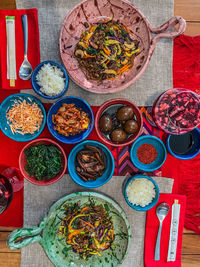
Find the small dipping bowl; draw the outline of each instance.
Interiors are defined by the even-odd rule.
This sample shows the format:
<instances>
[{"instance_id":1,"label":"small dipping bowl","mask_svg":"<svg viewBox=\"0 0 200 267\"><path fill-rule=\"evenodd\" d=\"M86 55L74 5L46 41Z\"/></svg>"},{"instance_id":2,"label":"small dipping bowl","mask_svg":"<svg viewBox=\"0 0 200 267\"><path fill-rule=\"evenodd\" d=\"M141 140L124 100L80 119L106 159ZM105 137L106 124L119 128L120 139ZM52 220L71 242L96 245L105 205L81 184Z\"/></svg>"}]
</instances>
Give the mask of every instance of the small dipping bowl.
<instances>
[{"instance_id":1,"label":"small dipping bowl","mask_svg":"<svg viewBox=\"0 0 200 267\"><path fill-rule=\"evenodd\" d=\"M96 114L95 119L95 127L97 134L101 140L107 144L118 147L127 145L131 144L135 140L141 135L143 127L143 120L142 115L140 111L137 106L130 101L125 99L117 98L119 99L113 99L108 101L101 105ZM99 123L100 119L104 114L108 114L111 115L117 112L117 110L124 106L129 106L133 109L134 113L134 118L137 122L138 124L138 128L136 132L130 135L128 135L128 137L125 141L118 143L112 141L109 137L109 132L108 134L104 133L100 130Z\"/></svg>"},{"instance_id":2,"label":"small dipping bowl","mask_svg":"<svg viewBox=\"0 0 200 267\"><path fill-rule=\"evenodd\" d=\"M23 176L30 182L36 185L44 186L52 184L56 182L62 178L65 173L67 166L67 159L63 148L56 142L50 139L46 138L41 138L32 141L25 145L23 149L21 151L19 158L19 164L20 170ZM52 145L56 146L61 152L62 162L62 167L59 173L55 176L49 179L47 179L43 178L42 180L38 180L34 177L30 177L28 173L26 172L25 167L27 164L26 156L24 152L24 150L28 148L39 144Z\"/></svg>"},{"instance_id":3,"label":"small dipping bowl","mask_svg":"<svg viewBox=\"0 0 200 267\"><path fill-rule=\"evenodd\" d=\"M168 135L166 142L166 145L168 150L170 154L179 159L186 160L192 159L193 158L199 154L200 150L200 130L197 128L183 135L178 135L174 136L172 135ZM170 146L172 145L170 141L172 141L172 138L178 138L182 139L180 141L181 142L185 141L182 138L186 135L188 135L188 134L193 137L192 138L191 143L185 153L176 153L172 147Z\"/></svg>"},{"instance_id":4,"label":"small dipping bowl","mask_svg":"<svg viewBox=\"0 0 200 267\"><path fill-rule=\"evenodd\" d=\"M154 207L157 203L159 198L159 188L157 184L152 178L148 176L142 175L138 174L140 175L136 175L130 178L127 182L124 189L124 196L126 201L129 206L135 210L140 211L145 211L149 210ZM144 178L151 181L154 185L155 191L156 192L155 196L150 204L149 204L144 207L137 205L133 205L129 200L127 194L127 188L131 181L135 180L136 179L142 179L140 178Z\"/></svg>"},{"instance_id":5,"label":"small dipping bowl","mask_svg":"<svg viewBox=\"0 0 200 267\"><path fill-rule=\"evenodd\" d=\"M139 137L133 144L131 148L130 153L131 160L135 166L139 169L143 171L150 172L154 171L160 168L164 163L166 159L167 155L167 151L163 142L158 138L154 136L150 135L146 135ZM157 151L157 155L155 159L152 163L146 164L142 163L138 158L137 151L140 146L144 144L150 144L155 147L155 148Z\"/></svg>"},{"instance_id":6,"label":"small dipping bowl","mask_svg":"<svg viewBox=\"0 0 200 267\"><path fill-rule=\"evenodd\" d=\"M47 125L50 132L57 140L66 144L74 144L80 142L84 140L88 137L92 130L94 126L94 117L93 112L90 106L86 101L79 97L71 96L67 96L69 97L64 97L56 101L50 108L47 117ZM58 110L64 103L69 104L75 104L75 107L80 108L85 112L87 113L90 120L90 122L88 128L80 133L75 135L66 136L59 133L54 129L54 125L52 121L52 115L56 114Z\"/></svg>"},{"instance_id":7,"label":"small dipping bowl","mask_svg":"<svg viewBox=\"0 0 200 267\"><path fill-rule=\"evenodd\" d=\"M108 148L106 146L99 142L90 140L83 141L85 142L80 143L73 148L70 153L68 159L68 168L69 174L74 181L75 182L80 185L87 188L94 188L99 187L107 183L112 177L114 172L115 166L115 162L112 154ZM75 167L76 169L76 156L79 151L83 149L84 149L84 145L89 145L97 147L101 149L105 156L105 160L106 168L102 176L98 177L96 180L92 181L84 181L77 173Z\"/></svg>"},{"instance_id":8,"label":"small dipping bowl","mask_svg":"<svg viewBox=\"0 0 200 267\"><path fill-rule=\"evenodd\" d=\"M61 97L63 95L64 95L68 88L69 78L68 80L68 75L64 67L60 64L54 61L49 60L47 61L41 62L33 71L31 78L31 82L33 90L40 96L46 99L55 99ZM49 96L41 92L39 84L38 85L36 77L38 73L45 64L49 64L53 66L55 66L60 69L63 73L63 78L65 78L65 85L63 91L58 94L54 96Z\"/></svg>"}]
</instances>

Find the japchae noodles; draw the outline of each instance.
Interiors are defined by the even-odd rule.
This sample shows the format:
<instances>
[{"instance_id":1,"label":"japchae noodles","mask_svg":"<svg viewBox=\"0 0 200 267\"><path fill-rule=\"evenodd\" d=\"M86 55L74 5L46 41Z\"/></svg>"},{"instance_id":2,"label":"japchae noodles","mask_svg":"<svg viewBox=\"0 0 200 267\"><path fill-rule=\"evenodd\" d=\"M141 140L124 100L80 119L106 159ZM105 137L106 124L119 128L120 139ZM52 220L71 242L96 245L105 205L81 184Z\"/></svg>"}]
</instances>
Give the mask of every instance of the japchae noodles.
<instances>
[{"instance_id":1,"label":"japchae noodles","mask_svg":"<svg viewBox=\"0 0 200 267\"><path fill-rule=\"evenodd\" d=\"M90 27L90 29L82 33L80 40L77 44L74 53L75 57L78 61L79 66L85 74L88 80L89 79L100 81L107 79L113 80L124 72L128 71L133 66L135 57L137 56L140 50L139 41L135 40L132 40L129 34L130 30L124 25L121 23L110 20L102 23L96 24Z\"/></svg>"},{"instance_id":2,"label":"japchae noodles","mask_svg":"<svg viewBox=\"0 0 200 267\"><path fill-rule=\"evenodd\" d=\"M63 235L66 239L66 243L72 246L73 251L78 254L84 259L88 257L93 255L97 255L101 256L101 252L110 248L114 239L114 235L113 222L111 217L109 217L107 212L102 205L96 205L92 204L88 205L85 205L81 207L80 203L72 206L66 206L66 217L62 221L61 225L59 229L59 234Z\"/></svg>"}]
</instances>

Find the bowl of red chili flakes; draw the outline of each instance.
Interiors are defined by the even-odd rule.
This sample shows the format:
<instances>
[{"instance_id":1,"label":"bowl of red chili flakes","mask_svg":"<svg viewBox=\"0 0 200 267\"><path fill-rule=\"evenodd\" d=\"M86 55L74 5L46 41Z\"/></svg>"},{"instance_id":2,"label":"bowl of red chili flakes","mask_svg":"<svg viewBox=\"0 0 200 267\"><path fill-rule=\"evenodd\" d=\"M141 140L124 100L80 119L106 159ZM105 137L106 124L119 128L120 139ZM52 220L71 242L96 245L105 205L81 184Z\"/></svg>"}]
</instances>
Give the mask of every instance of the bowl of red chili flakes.
<instances>
[{"instance_id":1,"label":"bowl of red chili flakes","mask_svg":"<svg viewBox=\"0 0 200 267\"><path fill-rule=\"evenodd\" d=\"M150 172L154 171L160 168L164 163L166 159L167 153L166 147L165 146L163 142L158 138L154 136L150 135L145 135L140 137L133 143L133 144L131 148L130 155L132 161L135 166L139 169L143 171Z\"/></svg>"}]
</instances>

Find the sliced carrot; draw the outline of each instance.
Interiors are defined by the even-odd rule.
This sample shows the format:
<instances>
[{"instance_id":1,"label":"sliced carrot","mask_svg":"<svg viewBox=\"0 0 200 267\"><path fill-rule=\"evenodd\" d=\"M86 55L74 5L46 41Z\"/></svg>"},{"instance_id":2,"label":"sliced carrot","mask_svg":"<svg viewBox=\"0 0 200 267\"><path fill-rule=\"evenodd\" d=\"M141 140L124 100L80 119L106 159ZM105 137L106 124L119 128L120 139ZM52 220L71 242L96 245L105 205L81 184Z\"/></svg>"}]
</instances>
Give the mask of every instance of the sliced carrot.
<instances>
[{"instance_id":1,"label":"sliced carrot","mask_svg":"<svg viewBox=\"0 0 200 267\"><path fill-rule=\"evenodd\" d=\"M128 29L125 25L124 25L123 25L127 32L130 33L129 27Z\"/></svg>"},{"instance_id":2,"label":"sliced carrot","mask_svg":"<svg viewBox=\"0 0 200 267\"><path fill-rule=\"evenodd\" d=\"M91 208L89 206L85 206L87 207L82 208L80 212L81 213Z\"/></svg>"},{"instance_id":3,"label":"sliced carrot","mask_svg":"<svg viewBox=\"0 0 200 267\"><path fill-rule=\"evenodd\" d=\"M71 240L74 235L77 235L85 229L83 228L79 229L74 229L74 231L69 234L68 239L69 240Z\"/></svg>"},{"instance_id":4,"label":"sliced carrot","mask_svg":"<svg viewBox=\"0 0 200 267\"><path fill-rule=\"evenodd\" d=\"M110 232L112 240L114 240L114 230L112 229L108 232Z\"/></svg>"},{"instance_id":5,"label":"sliced carrot","mask_svg":"<svg viewBox=\"0 0 200 267\"><path fill-rule=\"evenodd\" d=\"M117 26L113 25L112 27L118 31L121 31Z\"/></svg>"},{"instance_id":6,"label":"sliced carrot","mask_svg":"<svg viewBox=\"0 0 200 267\"><path fill-rule=\"evenodd\" d=\"M86 58L92 58L96 57L96 55L92 55L94 56L87 54L83 57Z\"/></svg>"},{"instance_id":7,"label":"sliced carrot","mask_svg":"<svg viewBox=\"0 0 200 267\"><path fill-rule=\"evenodd\" d=\"M98 26L99 25L94 25L90 28L89 32L92 33L95 31Z\"/></svg>"},{"instance_id":8,"label":"sliced carrot","mask_svg":"<svg viewBox=\"0 0 200 267\"><path fill-rule=\"evenodd\" d=\"M81 221L88 225L92 228L93 228L95 227L91 224L81 219L79 220Z\"/></svg>"},{"instance_id":9,"label":"sliced carrot","mask_svg":"<svg viewBox=\"0 0 200 267\"><path fill-rule=\"evenodd\" d=\"M103 46L103 51L104 51L106 55L110 55L111 52L104 47Z\"/></svg>"},{"instance_id":10,"label":"sliced carrot","mask_svg":"<svg viewBox=\"0 0 200 267\"><path fill-rule=\"evenodd\" d=\"M104 63L107 65L110 61L111 60L108 60Z\"/></svg>"},{"instance_id":11,"label":"sliced carrot","mask_svg":"<svg viewBox=\"0 0 200 267\"><path fill-rule=\"evenodd\" d=\"M131 65L127 64L125 65L121 68L118 70L118 73L125 71L123 70L130 66Z\"/></svg>"}]
</instances>

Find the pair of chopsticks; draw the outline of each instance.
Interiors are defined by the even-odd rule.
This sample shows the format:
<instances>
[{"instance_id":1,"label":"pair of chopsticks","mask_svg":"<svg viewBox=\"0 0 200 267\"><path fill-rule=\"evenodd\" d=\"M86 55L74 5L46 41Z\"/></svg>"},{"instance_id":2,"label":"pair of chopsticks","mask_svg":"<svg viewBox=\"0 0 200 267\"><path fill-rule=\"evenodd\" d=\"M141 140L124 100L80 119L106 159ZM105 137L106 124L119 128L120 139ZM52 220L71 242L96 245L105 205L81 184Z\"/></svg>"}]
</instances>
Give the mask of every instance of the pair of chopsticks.
<instances>
[{"instance_id":1,"label":"pair of chopsticks","mask_svg":"<svg viewBox=\"0 0 200 267\"><path fill-rule=\"evenodd\" d=\"M6 21L6 25L7 43L7 79L10 80L10 86L13 87L15 86L15 81L17 77L16 72L16 58L15 39L15 16L7 16L5 17Z\"/></svg>"}]
</instances>

